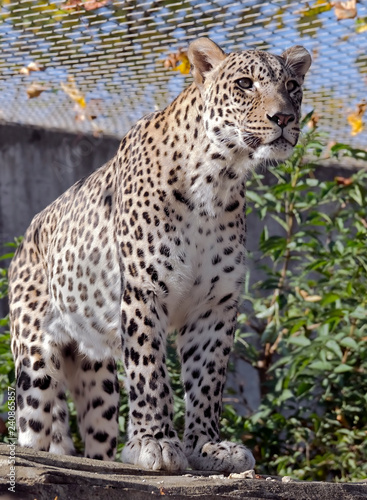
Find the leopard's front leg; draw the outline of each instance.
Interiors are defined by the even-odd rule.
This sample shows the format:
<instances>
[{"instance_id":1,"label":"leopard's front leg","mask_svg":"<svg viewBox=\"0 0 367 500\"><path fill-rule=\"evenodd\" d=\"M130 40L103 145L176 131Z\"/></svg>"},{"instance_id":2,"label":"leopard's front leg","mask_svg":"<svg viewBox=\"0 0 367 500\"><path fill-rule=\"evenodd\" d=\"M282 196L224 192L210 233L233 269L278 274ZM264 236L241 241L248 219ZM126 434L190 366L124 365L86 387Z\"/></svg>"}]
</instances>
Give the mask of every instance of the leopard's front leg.
<instances>
[{"instance_id":1,"label":"leopard's front leg","mask_svg":"<svg viewBox=\"0 0 367 500\"><path fill-rule=\"evenodd\" d=\"M130 410L129 427L128 431L129 439L124 448L122 454L123 461L149 469L156 470L160 469L169 471L184 470L188 464L182 445L173 426L173 400L166 365L166 324L164 312L146 294L136 292L124 296L125 302L122 315L123 319L123 358L126 375L126 388L129 394Z\"/></svg>"},{"instance_id":2,"label":"leopard's front leg","mask_svg":"<svg viewBox=\"0 0 367 500\"><path fill-rule=\"evenodd\" d=\"M233 343L233 338L236 321L236 306L231 307L226 302L225 307L213 308L209 307L196 320L189 323L181 329L178 341L178 346L182 362L182 374L185 386L186 412L184 442L185 452L191 467L197 470L209 470L225 472L239 472L254 468L255 462L252 453L245 446L227 441L220 441L219 434L219 423L222 406L222 395L225 383L229 356Z\"/></svg>"}]
</instances>

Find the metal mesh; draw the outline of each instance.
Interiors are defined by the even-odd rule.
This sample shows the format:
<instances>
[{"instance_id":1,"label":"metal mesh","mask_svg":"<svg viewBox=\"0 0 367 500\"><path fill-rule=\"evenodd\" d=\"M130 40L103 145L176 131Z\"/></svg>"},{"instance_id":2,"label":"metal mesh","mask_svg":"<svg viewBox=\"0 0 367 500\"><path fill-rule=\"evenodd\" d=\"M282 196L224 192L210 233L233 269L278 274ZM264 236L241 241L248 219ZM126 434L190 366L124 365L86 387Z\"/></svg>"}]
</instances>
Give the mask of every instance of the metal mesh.
<instances>
[{"instance_id":1,"label":"metal mesh","mask_svg":"<svg viewBox=\"0 0 367 500\"><path fill-rule=\"evenodd\" d=\"M141 115L168 104L191 80L191 76L165 67L164 63L170 53L176 54L185 49L190 41L199 36L209 36L226 51L259 48L277 53L294 44L304 45L313 55L314 62L306 81L304 112L315 109L321 127L330 133L330 140L346 142L360 148L366 148L367 133L363 128L363 99L367 97L367 0L356 3L354 15L349 9L350 19L341 19L334 4L317 0L313 4L305 1L277 0L258 2L251 0L176 1L168 0L79 0L51 1L43 0L23 1L3 0L0 4L0 120L80 132L100 131L104 134L121 137ZM43 67L43 71L32 71L36 64ZM347 8L354 2L344 2Z\"/></svg>"}]
</instances>

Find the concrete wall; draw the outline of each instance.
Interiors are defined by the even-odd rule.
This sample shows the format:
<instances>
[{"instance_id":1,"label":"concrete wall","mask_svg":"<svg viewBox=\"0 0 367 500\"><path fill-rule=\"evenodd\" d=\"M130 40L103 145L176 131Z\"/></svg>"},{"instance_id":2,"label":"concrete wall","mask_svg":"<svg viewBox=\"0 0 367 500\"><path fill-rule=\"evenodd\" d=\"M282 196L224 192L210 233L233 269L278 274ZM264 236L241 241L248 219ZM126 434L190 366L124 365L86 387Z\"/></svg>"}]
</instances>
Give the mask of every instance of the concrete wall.
<instances>
[{"instance_id":1,"label":"concrete wall","mask_svg":"<svg viewBox=\"0 0 367 500\"><path fill-rule=\"evenodd\" d=\"M34 215L43 209L76 181L100 166L115 155L120 141L114 138L97 138L90 136L70 134L16 125L0 125L0 248L5 243L13 240L14 236L22 235L28 226Z\"/></svg>"},{"instance_id":2,"label":"concrete wall","mask_svg":"<svg viewBox=\"0 0 367 500\"><path fill-rule=\"evenodd\" d=\"M5 243L13 241L16 236L23 235L33 217L78 180L103 164L115 154L119 144L119 140L112 138L96 138L92 136L78 135L18 125L0 124L0 255L6 253ZM0 302L0 317L7 312L7 304L4 300Z\"/></svg>"}]
</instances>

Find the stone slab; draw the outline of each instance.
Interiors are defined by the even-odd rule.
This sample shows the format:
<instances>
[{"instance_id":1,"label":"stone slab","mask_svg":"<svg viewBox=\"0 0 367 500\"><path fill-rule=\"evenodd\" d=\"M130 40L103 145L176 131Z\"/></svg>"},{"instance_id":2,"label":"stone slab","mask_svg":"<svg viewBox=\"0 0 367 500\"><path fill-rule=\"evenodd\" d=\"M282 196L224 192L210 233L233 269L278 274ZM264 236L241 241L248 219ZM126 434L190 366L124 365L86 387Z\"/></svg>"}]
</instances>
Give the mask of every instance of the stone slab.
<instances>
[{"instance_id":1,"label":"stone slab","mask_svg":"<svg viewBox=\"0 0 367 500\"><path fill-rule=\"evenodd\" d=\"M231 498L253 500L348 500L367 499L367 482L349 483L303 482L293 481L285 482L280 478L268 478L256 475L255 479L234 479L211 472L189 471L171 474L165 472L144 470L133 466L116 462L103 462L79 457L61 456L15 447L16 465L16 476L15 493L9 491L8 474L9 446L0 444L0 500L82 500L86 499L111 500L144 500L167 497L171 500L227 500Z\"/></svg>"}]
</instances>

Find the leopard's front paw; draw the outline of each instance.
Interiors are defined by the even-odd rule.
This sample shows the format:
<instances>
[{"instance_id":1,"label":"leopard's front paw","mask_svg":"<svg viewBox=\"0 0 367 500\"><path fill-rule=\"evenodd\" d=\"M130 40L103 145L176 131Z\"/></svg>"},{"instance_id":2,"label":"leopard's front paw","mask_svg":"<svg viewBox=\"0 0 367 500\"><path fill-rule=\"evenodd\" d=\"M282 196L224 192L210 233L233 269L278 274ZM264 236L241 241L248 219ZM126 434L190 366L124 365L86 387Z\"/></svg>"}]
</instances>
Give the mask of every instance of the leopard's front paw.
<instances>
[{"instance_id":1,"label":"leopard's front paw","mask_svg":"<svg viewBox=\"0 0 367 500\"><path fill-rule=\"evenodd\" d=\"M200 450L192 452L187 455L190 466L196 470L209 470L223 472L242 472L248 470L253 469L255 465L255 460L250 450L248 450L245 446L226 441L221 442L208 442L204 444Z\"/></svg>"},{"instance_id":2,"label":"leopard's front paw","mask_svg":"<svg viewBox=\"0 0 367 500\"><path fill-rule=\"evenodd\" d=\"M121 457L124 462L136 465L151 470L159 470L176 471L185 470L188 465L187 459L183 451L182 445L178 439L156 439L152 437L147 437L143 438L134 438L128 441L123 450Z\"/></svg>"}]
</instances>

